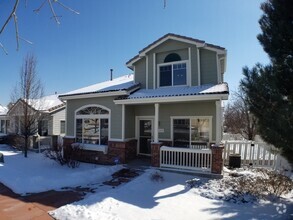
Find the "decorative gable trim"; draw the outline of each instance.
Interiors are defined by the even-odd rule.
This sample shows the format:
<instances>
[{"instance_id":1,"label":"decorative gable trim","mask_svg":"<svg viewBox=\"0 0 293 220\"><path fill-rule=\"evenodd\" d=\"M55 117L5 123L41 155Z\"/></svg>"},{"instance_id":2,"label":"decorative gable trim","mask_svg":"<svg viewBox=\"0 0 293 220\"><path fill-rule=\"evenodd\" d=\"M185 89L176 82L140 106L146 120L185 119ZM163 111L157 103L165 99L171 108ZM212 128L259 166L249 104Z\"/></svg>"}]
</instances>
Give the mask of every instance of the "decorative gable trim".
<instances>
[{"instance_id":1,"label":"decorative gable trim","mask_svg":"<svg viewBox=\"0 0 293 220\"><path fill-rule=\"evenodd\" d=\"M142 57L146 56L146 52L147 53L161 44L168 40L174 40L186 43L195 45L198 47L203 47L206 49L208 49L216 52L220 54L226 54L226 49L222 47L215 45L207 43L205 41L197 39L179 35L171 33L167 34L150 44L146 47L139 51L139 54L134 57L128 61L127 61L126 65L131 69L132 69L134 63L141 59Z\"/></svg>"}]
</instances>

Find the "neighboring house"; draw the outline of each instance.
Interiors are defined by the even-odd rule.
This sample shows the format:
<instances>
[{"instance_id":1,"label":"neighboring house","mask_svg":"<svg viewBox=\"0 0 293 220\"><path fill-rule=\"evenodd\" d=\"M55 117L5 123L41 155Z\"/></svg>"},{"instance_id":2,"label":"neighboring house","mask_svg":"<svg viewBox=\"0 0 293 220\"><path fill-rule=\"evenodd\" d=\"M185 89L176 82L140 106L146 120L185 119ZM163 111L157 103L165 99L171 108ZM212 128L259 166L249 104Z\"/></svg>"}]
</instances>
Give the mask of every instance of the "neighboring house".
<instances>
[{"instance_id":1,"label":"neighboring house","mask_svg":"<svg viewBox=\"0 0 293 220\"><path fill-rule=\"evenodd\" d=\"M36 124L36 129L37 133L41 136L56 135L65 134L65 103L58 99L58 95L56 93L55 95L45 96L40 99L30 100L26 103L24 100L20 99L15 103L13 105L9 110L7 114L7 118L9 118L10 124L8 131L8 133L17 134L21 134L21 125L23 118L23 105L28 104L32 114L40 114L40 119Z\"/></svg>"},{"instance_id":2,"label":"neighboring house","mask_svg":"<svg viewBox=\"0 0 293 220\"><path fill-rule=\"evenodd\" d=\"M8 108L1 105L0 106L0 133L5 134L7 134L7 129L9 126L9 121L7 116Z\"/></svg>"},{"instance_id":3,"label":"neighboring house","mask_svg":"<svg viewBox=\"0 0 293 220\"><path fill-rule=\"evenodd\" d=\"M197 148L203 145L207 146L211 143L220 143L222 134L222 111L221 102L228 99L228 85L223 80L226 67L226 50L222 47L206 43L201 40L173 34L167 34L141 50L138 55L129 60L126 64L133 72L133 74L120 77L111 81L101 83L60 95L59 97L66 102L66 135L73 137L76 142L83 143L83 147L86 151L83 160L100 163L104 163L104 157L97 152L101 151L108 156L108 160L118 155L123 163L137 155L153 156L155 151L151 150L156 144L184 148Z\"/></svg>"}]
</instances>

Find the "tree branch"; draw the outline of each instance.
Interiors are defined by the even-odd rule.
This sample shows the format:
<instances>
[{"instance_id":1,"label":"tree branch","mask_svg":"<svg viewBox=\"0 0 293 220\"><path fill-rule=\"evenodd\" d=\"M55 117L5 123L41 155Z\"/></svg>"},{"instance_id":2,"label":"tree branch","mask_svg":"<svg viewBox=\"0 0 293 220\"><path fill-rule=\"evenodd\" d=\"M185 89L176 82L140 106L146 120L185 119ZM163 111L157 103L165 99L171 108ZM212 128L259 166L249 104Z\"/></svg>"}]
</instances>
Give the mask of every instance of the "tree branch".
<instances>
[{"instance_id":1,"label":"tree branch","mask_svg":"<svg viewBox=\"0 0 293 220\"><path fill-rule=\"evenodd\" d=\"M15 3L13 8L9 16L3 25L0 31L0 36L1 34L4 30L9 22L12 18L14 14L16 14L17 9L19 1L20 0L15 0Z\"/></svg>"}]
</instances>

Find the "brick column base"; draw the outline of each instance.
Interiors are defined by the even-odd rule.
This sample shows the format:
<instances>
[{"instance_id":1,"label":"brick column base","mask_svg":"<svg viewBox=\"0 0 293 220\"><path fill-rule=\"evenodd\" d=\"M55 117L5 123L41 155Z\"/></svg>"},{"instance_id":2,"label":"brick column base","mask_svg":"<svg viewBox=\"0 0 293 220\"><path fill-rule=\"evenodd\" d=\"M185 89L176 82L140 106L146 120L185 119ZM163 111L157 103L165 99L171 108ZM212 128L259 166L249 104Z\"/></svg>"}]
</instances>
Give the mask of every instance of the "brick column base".
<instances>
[{"instance_id":1,"label":"brick column base","mask_svg":"<svg viewBox=\"0 0 293 220\"><path fill-rule=\"evenodd\" d=\"M72 151L72 145L75 141L75 138L73 137L65 137L67 136L63 137L63 154L64 158L67 158L69 154L70 155Z\"/></svg>"},{"instance_id":2,"label":"brick column base","mask_svg":"<svg viewBox=\"0 0 293 220\"><path fill-rule=\"evenodd\" d=\"M221 146L214 145L212 146L211 147L212 155L212 159L211 172L217 174L222 174L223 166L223 159L222 155L224 147L225 146L219 145Z\"/></svg>"},{"instance_id":3,"label":"brick column base","mask_svg":"<svg viewBox=\"0 0 293 220\"><path fill-rule=\"evenodd\" d=\"M160 143L151 143L151 165L154 167L160 167L160 148L162 145L162 143L158 142Z\"/></svg>"}]
</instances>

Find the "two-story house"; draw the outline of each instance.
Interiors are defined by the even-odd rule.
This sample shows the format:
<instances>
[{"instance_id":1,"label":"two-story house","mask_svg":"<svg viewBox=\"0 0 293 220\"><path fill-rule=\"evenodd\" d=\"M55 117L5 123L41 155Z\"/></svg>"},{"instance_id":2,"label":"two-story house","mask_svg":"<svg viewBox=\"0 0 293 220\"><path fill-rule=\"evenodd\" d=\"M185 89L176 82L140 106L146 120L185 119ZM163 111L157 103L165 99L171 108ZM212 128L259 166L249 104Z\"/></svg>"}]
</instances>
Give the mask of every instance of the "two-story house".
<instances>
[{"instance_id":1,"label":"two-story house","mask_svg":"<svg viewBox=\"0 0 293 220\"><path fill-rule=\"evenodd\" d=\"M222 132L222 111L221 102L228 99L229 90L227 84L223 82L223 77L226 67L226 52L225 48L207 43L201 40L173 34L167 34L140 51L136 56L129 60L126 64L133 72L133 74L70 92L59 96L62 100L66 100L66 135L73 137L75 142L83 143L83 148L87 152L84 160L94 162L104 162L104 157L97 152L101 151L110 158L119 157L124 162L136 155L153 156L152 145L163 145L177 147L181 149L191 148L192 149L207 146L211 143L220 143Z\"/></svg>"}]
</instances>

